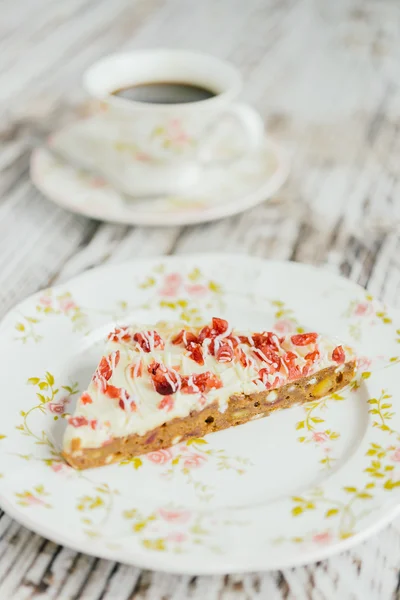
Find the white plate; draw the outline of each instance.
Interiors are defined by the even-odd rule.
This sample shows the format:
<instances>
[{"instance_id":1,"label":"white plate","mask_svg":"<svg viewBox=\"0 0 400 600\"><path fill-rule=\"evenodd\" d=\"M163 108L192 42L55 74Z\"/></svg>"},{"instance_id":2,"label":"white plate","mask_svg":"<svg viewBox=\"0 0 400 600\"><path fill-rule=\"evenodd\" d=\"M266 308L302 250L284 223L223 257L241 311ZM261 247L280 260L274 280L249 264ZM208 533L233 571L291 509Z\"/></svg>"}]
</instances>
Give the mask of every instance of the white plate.
<instances>
[{"instance_id":1,"label":"white plate","mask_svg":"<svg viewBox=\"0 0 400 600\"><path fill-rule=\"evenodd\" d=\"M77 169L60 160L43 148L36 149L31 156L31 178L36 187L48 198L66 209L100 220L146 226L162 226L185 225L215 220L244 211L272 197L280 188L288 175L289 165L288 160L280 148L266 138L262 147L244 158L222 166L211 166L204 168L200 181L186 193L151 199L139 198L128 202L101 177L95 177ZM220 142L220 156L234 154L237 150L237 133L234 128L228 128ZM79 127L89 126L92 122L82 124L75 124L58 132L54 137L74 138L79 131ZM93 155L92 162L100 169L107 148L106 144L103 150L98 149L98 165ZM78 132L71 131L74 127Z\"/></svg>"},{"instance_id":2,"label":"white plate","mask_svg":"<svg viewBox=\"0 0 400 600\"><path fill-rule=\"evenodd\" d=\"M207 255L144 260L90 271L60 287L34 295L8 314L1 327L0 350L2 401L0 472L0 504L14 518L47 538L87 553L153 569L190 573L218 573L282 568L318 560L349 547L381 528L396 514L399 499L400 431L399 389L400 361L400 317L367 295L359 286L324 271L292 263L269 262L242 256ZM72 411L74 400L87 383L102 350L102 339L115 322L183 318L194 322L214 315L228 318L239 327L273 328L286 333L302 327L337 336L354 346L361 357L362 376L347 390L329 399L280 412L267 418L117 465L77 473L60 460L59 452L64 424L63 411Z\"/></svg>"}]
</instances>

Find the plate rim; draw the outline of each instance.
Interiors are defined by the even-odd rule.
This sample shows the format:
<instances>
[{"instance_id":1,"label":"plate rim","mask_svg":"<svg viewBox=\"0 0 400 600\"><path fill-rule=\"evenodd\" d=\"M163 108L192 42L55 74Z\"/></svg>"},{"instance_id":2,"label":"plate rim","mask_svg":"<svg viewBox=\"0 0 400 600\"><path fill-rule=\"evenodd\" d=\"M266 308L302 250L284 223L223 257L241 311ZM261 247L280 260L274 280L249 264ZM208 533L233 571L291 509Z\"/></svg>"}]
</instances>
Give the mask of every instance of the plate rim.
<instances>
[{"instance_id":1,"label":"plate rim","mask_svg":"<svg viewBox=\"0 0 400 600\"><path fill-rule=\"evenodd\" d=\"M41 536L58 545L92 556L136 567L142 569L157 571L179 575L212 575L250 573L254 571L265 572L309 565L324 560L353 548L379 532L393 521L400 513L400 502L367 527L350 538L338 541L331 545L324 547L319 546L314 549L298 555L299 559L292 559L287 562L282 561L265 565L260 557L260 563L252 561L251 565L242 567L221 556L219 561L215 561L212 569L197 567L193 569L171 564L176 557L178 563L180 555L161 555L150 554L146 560L144 552L138 554L137 560L134 552L129 555L132 560L127 560L119 554L124 550L89 547L91 546L83 540L73 543L64 540L64 536L60 534L56 535L44 525L32 521L26 513L21 512L0 495L0 506L5 513L32 532Z\"/></svg>"}]
</instances>

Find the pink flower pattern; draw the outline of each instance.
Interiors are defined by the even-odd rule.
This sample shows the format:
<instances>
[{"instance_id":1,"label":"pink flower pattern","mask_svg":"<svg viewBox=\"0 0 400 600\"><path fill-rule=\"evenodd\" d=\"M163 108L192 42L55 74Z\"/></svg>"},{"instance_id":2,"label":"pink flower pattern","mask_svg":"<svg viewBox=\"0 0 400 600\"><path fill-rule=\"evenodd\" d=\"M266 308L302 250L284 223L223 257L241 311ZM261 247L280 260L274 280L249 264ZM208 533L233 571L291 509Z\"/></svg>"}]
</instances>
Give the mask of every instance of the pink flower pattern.
<instances>
[{"instance_id":1,"label":"pink flower pattern","mask_svg":"<svg viewBox=\"0 0 400 600\"><path fill-rule=\"evenodd\" d=\"M52 298L48 296L43 296L39 298L39 304L43 305L41 306L50 307L52 304Z\"/></svg>"},{"instance_id":2,"label":"pink flower pattern","mask_svg":"<svg viewBox=\"0 0 400 600\"><path fill-rule=\"evenodd\" d=\"M59 307L62 312L66 313L77 308L77 305L69 298L61 298L59 302Z\"/></svg>"},{"instance_id":3,"label":"pink flower pattern","mask_svg":"<svg viewBox=\"0 0 400 600\"><path fill-rule=\"evenodd\" d=\"M57 472L61 472L63 470L63 466L65 466L61 463L52 463L51 466L50 466L53 471L57 473Z\"/></svg>"},{"instance_id":4,"label":"pink flower pattern","mask_svg":"<svg viewBox=\"0 0 400 600\"><path fill-rule=\"evenodd\" d=\"M277 332L281 334L285 334L289 333L293 331L295 327L293 322L287 319L283 319L278 321L274 324L273 329Z\"/></svg>"},{"instance_id":5,"label":"pink flower pattern","mask_svg":"<svg viewBox=\"0 0 400 600\"><path fill-rule=\"evenodd\" d=\"M184 467L189 469L196 468L203 466L207 459L203 456L199 454L193 453L186 455L184 461Z\"/></svg>"},{"instance_id":6,"label":"pink flower pattern","mask_svg":"<svg viewBox=\"0 0 400 600\"><path fill-rule=\"evenodd\" d=\"M165 464L169 462L173 457L171 450L168 450L162 449L160 450L154 451L147 454L146 456L149 460L155 464Z\"/></svg>"},{"instance_id":7,"label":"pink flower pattern","mask_svg":"<svg viewBox=\"0 0 400 600\"><path fill-rule=\"evenodd\" d=\"M187 539L187 535L181 532L171 532L167 537L168 541L177 543L181 543L185 541Z\"/></svg>"},{"instance_id":8,"label":"pink flower pattern","mask_svg":"<svg viewBox=\"0 0 400 600\"><path fill-rule=\"evenodd\" d=\"M172 297L178 294L181 287L183 281L182 276L178 273L170 273L164 277L163 286L159 292L160 295L166 297Z\"/></svg>"},{"instance_id":9,"label":"pink flower pattern","mask_svg":"<svg viewBox=\"0 0 400 600\"><path fill-rule=\"evenodd\" d=\"M329 439L328 435L324 432L314 432L312 435L312 439L317 443L323 443Z\"/></svg>"},{"instance_id":10,"label":"pink flower pattern","mask_svg":"<svg viewBox=\"0 0 400 600\"><path fill-rule=\"evenodd\" d=\"M198 284L195 284L191 285L187 285L186 288L185 288L189 295L196 297L201 297L205 296L208 292L208 288L204 285Z\"/></svg>"},{"instance_id":11,"label":"pink flower pattern","mask_svg":"<svg viewBox=\"0 0 400 600\"><path fill-rule=\"evenodd\" d=\"M365 317L371 315L374 311L372 304L369 302L361 302L356 305L354 309L354 313L356 316Z\"/></svg>"},{"instance_id":12,"label":"pink flower pattern","mask_svg":"<svg viewBox=\"0 0 400 600\"><path fill-rule=\"evenodd\" d=\"M365 356L363 356L357 358L357 364L358 370L362 372L367 371L370 369L372 363L371 359Z\"/></svg>"},{"instance_id":13,"label":"pink flower pattern","mask_svg":"<svg viewBox=\"0 0 400 600\"><path fill-rule=\"evenodd\" d=\"M47 403L47 407L50 412L54 414L63 414L65 411L66 406L69 402L69 398L63 398L59 403L53 402Z\"/></svg>"},{"instance_id":14,"label":"pink flower pattern","mask_svg":"<svg viewBox=\"0 0 400 600\"><path fill-rule=\"evenodd\" d=\"M324 544L328 543L332 540L332 536L330 532L326 531L318 534L315 534L312 539L314 543L320 544Z\"/></svg>"},{"instance_id":15,"label":"pink flower pattern","mask_svg":"<svg viewBox=\"0 0 400 600\"><path fill-rule=\"evenodd\" d=\"M395 462L400 462L400 447L397 447L394 452L391 456L391 460Z\"/></svg>"},{"instance_id":16,"label":"pink flower pattern","mask_svg":"<svg viewBox=\"0 0 400 600\"><path fill-rule=\"evenodd\" d=\"M99 176L95 177L93 177L91 181L91 187L95 189L102 188L107 186L107 182L103 177Z\"/></svg>"},{"instance_id":17,"label":"pink flower pattern","mask_svg":"<svg viewBox=\"0 0 400 600\"><path fill-rule=\"evenodd\" d=\"M185 132L179 119L171 119L167 127L167 135L170 142L179 146L183 146L190 143L191 139L189 135Z\"/></svg>"},{"instance_id":18,"label":"pink flower pattern","mask_svg":"<svg viewBox=\"0 0 400 600\"><path fill-rule=\"evenodd\" d=\"M37 497L30 493L28 494L26 494L23 500L28 504L32 506L35 505L40 505L42 506L46 504L43 500Z\"/></svg>"},{"instance_id":19,"label":"pink flower pattern","mask_svg":"<svg viewBox=\"0 0 400 600\"><path fill-rule=\"evenodd\" d=\"M190 518L190 512L185 510L169 510L164 508L160 508L158 512L162 519L172 523L177 523L181 524L187 522Z\"/></svg>"}]
</instances>

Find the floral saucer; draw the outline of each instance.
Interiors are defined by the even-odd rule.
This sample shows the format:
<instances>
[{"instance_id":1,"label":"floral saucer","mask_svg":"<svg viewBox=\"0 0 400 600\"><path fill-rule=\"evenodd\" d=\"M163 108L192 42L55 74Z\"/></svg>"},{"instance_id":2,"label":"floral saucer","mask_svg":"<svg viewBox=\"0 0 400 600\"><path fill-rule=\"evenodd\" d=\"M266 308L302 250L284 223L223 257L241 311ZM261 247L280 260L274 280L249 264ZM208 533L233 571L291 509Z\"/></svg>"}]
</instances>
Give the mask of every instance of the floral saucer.
<instances>
[{"instance_id":1,"label":"floral saucer","mask_svg":"<svg viewBox=\"0 0 400 600\"><path fill-rule=\"evenodd\" d=\"M272 197L284 183L289 171L288 159L282 150L266 137L260 149L229 163L217 161L222 158L240 153L240 142L235 128L227 126L222 130L215 147L216 162L204 167L199 182L185 193L151 198L127 198L108 183L105 178L93 175L88 171L78 169L44 148L37 148L31 156L31 177L34 184L46 197L67 209L100 220L144 226L163 226L186 225L210 221L242 212ZM125 169L129 169L127 159L138 168L148 169L143 156L134 151L127 142L111 143L109 137L95 138L99 117L95 116L66 127L52 136L52 144L64 147L72 157L77 147L90 158L90 165L94 171L102 173L105 164L114 164L114 180L118 179L115 153L123 153Z\"/></svg>"},{"instance_id":2,"label":"floral saucer","mask_svg":"<svg viewBox=\"0 0 400 600\"><path fill-rule=\"evenodd\" d=\"M244 256L222 255L197 255L144 260L92 270L61 286L35 294L10 312L0 327L0 371L3 403L0 435L0 506L27 527L56 542L86 553L152 569L196 574L237 572L283 568L320 560L360 542L387 524L398 512L400 496L400 420L398 379L400 374L400 315L371 297L361 287L325 271L293 263L270 262ZM313 330L336 336L356 349L360 371L349 387L338 394L275 414L269 417L113 465L81 472L74 471L59 456L66 414L71 413L79 392L84 389L101 354L105 335L117 323L178 319L195 324L214 315L225 317L243 328L270 329L286 333Z\"/></svg>"}]
</instances>

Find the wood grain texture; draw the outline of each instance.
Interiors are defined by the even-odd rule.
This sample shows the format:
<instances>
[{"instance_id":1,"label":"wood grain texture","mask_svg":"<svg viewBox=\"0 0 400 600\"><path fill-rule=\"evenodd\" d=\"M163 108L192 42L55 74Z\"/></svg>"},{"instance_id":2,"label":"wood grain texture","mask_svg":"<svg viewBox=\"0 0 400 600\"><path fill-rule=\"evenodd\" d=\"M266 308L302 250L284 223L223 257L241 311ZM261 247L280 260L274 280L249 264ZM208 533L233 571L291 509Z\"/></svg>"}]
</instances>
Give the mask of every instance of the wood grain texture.
<instances>
[{"instance_id":1,"label":"wood grain texture","mask_svg":"<svg viewBox=\"0 0 400 600\"><path fill-rule=\"evenodd\" d=\"M400 137L399 46L400 6L395 0L338 0L332 1L292 0L104 0L3 0L0 5L0 250L0 314L39 288L67 279L93 266L144 256L198 252L241 252L262 257L286 259L322 265L359 283L389 303L400 306L400 230L393 225L400 216L399 187ZM270 135L284 143L294 160L289 182L273 201L238 216L196 227L161 229L130 228L100 223L64 211L43 198L29 183L28 167L30 152L51 130L69 120L72 106L84 98L79 82L82 71L97 58L114 50L164 46L203 50L228 59L240 67L246 82L242 97L261 112ZM399 521L352 550L315 565L277 572L221 577L183 577L154 573L79 554L38 537L2 514L0 521L0 598L34 599L141 600L274 600L389 599L399 597L400 525Z\"/></svg>"}]
</instances>

